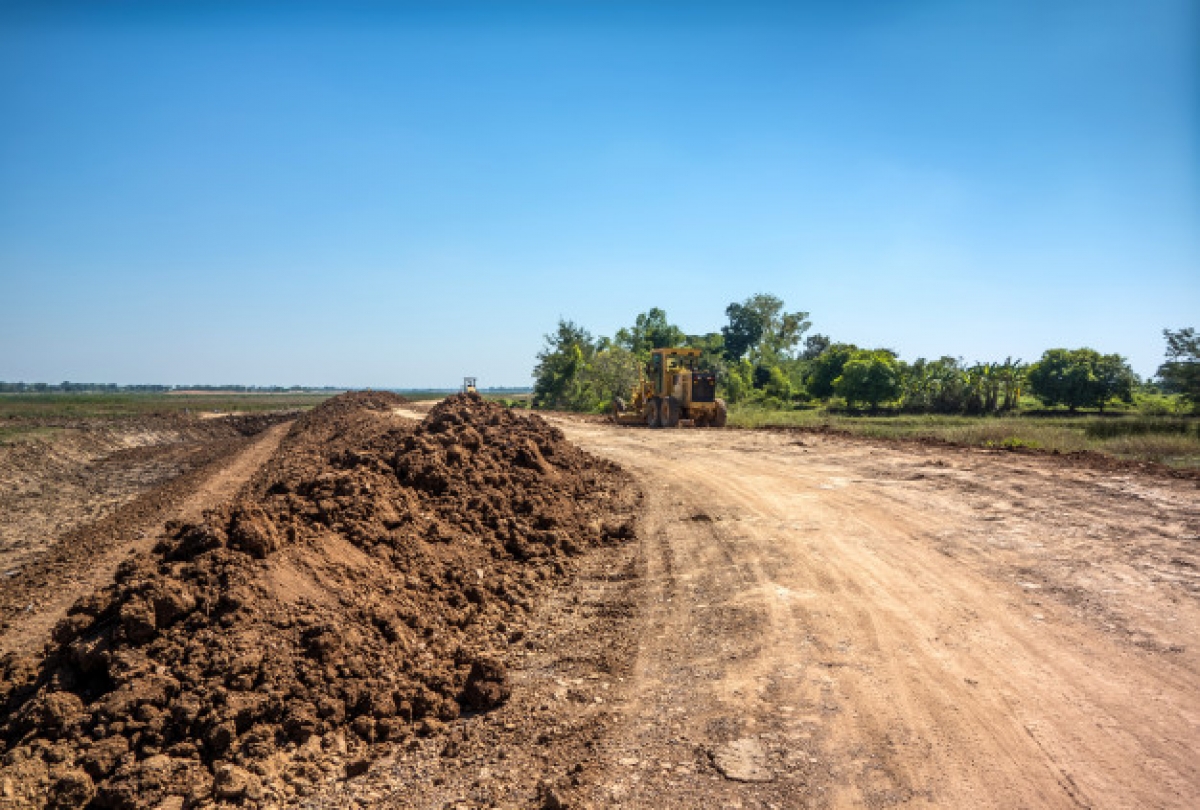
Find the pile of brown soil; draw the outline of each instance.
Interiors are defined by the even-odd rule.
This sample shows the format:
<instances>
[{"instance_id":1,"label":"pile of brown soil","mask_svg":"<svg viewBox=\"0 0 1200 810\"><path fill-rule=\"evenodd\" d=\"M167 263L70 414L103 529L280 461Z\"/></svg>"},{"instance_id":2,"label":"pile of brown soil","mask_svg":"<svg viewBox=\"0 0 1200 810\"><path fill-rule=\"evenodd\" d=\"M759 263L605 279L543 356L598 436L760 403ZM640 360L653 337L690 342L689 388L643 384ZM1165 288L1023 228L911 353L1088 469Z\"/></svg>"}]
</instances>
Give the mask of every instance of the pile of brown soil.
<instances>
[{"instance_id":1,"label":"pile of brown soil","mask_svg":"<svg viewBox=\"0 0 1200 810\"><path fill-rule=\"evenodd\" d=\"M10 658L0 663L2 804L128 808L153 805L177 795L189 806L223 802L275 804L293 801L330 780L359 772L379 745L430 732L462 712L488 710L508 697L502 651L521 636L523 618L546 588L569 574L573 556L591 545L631 538L632 490L620 470L569 445L557 428L471 395L457 395L436 406L419 425L392 415L402 397L362 391L332 399L298 420L274 457L238 498L197 525L181 525L148 556L124 563L113 586L75 604L41 661Z\"/></svg>"},{"instance_id":2,"label":"pile of brown soil","mask_svg":"<svg viewBox=\"0 0 1200 810\"><path fill-rule=\"evenodd\" d=\"M276 426L295 421L296 414L271 413L217 418L190 417L180 414L70 420L75 426L0 443L0 652L33 651L44 645L51 623L63 615L71 602L111 579L113 570L132 545L145 549L152 545L168 515L196 509L207 500L200 493L226 477L226 469L241 470L239 459L257 445L275 446L282 433ZM270 453L253 452L259 460Z\"/></svg>"}]
</instances>

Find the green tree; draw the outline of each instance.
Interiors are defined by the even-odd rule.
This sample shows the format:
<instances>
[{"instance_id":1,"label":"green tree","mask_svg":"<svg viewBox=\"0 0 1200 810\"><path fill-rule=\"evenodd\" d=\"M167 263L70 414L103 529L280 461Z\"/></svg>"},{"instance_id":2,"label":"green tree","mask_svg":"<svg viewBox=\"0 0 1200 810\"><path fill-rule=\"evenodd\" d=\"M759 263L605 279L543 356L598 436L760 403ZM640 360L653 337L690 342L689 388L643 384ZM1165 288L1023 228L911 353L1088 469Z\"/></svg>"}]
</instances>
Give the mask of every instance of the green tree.
<instances>
[{"instance_id":1,"label":"green tree","mask_svg":"<svg viewBox=\"0 0 1200 810\"><path fill-rule=\"evenodd\" d=\"M755 368L756 387L761 388L765 395L779 400L785 403L791 401L795 395L795 391L791 382L782 368L776 365L766 366L761 365ZM758 382L760 370L765 370L765 374L761 386Z\"/></svg>"},{"instance_id":2,"label":"green tree","mask_svg":"<svg viewBox=\"0 0 1200 810\"><path fill-rule=\"evenodd\" d=\"M1000 408L1004 410L1014 410L1018 408L1022 391L1027 379L1028 367L1019 360L1014 362L1009 356L1003 365L999 365L999 376L1003 393Z\"/></svg>"},{"instance_id":3,"label":"green tree","mask_svg":"<svg viewBox=\"0 0 1200 810\"><path fill-rule=\"evenodd\" d=\"M800 360L810 361L818 357L832 345L832 341L828 336L821 334L814 334L807 337L804 342L804 348L800 355Z\"/></svg>"},{"instance_id":4,"label":"green tree","mask_svg":"<svg viewBox=\"0 0 1200 810\"><path fill-rule=\"evenodd\" d=\"M948 413L957 413L979 408L982 401L978 395L978 380L972 378L972 370L966 368L960 360L946 355L936 360L928 361L921 357L911 364L900 363L901 377L901 404L906 410Z\"/></svg>"},{"instance_id":5,"label":"green tree","mask_svg":"<svg viewBox=\"0 0 1200 810\"><path fill-rule=\"evenodd\" d=\"M1072 412L1082 405L1091 404L1091 388L1093 381L1089 365L1086 361L1082 362L1078 352L1065 349L1052 349L1044 352L1041 359L1031 367L1028 380L1032 391L1045 405L1067 405Z\"/></svg>"},{"instance_id":6,"label":"green tree","mask_svg":"<svg viewBox=\"0 0 1200 810\"><path fill-rule=\"evenodd\" d=\"M701 350L701 355L699 359L699 364L701 368L719 371L724 370L724 337L718 332L700 335L686 335L683 345L690 348L697 348Z\"/></svg>"},{"instance_id":7,"label":"green tree","mask_svg":"<svg viewBox=\"0 0 1200 810\"><path fill-rule=\"evenodd\" d=\"M756 346L762 337L765 327L764 319L762 313L749 307L745 304L731 303L725 310L729 323L721 328L726 358L732 362L736 362L742 359L752 347Z\"/></svg>"},{"instance_id":8,"label":"green tree","mask_svg":"<svg viewBox=\"0 0 1200 810\"><path fill-rule=\"evenodd\" d=\"M948 356L944 356L929 363L927 369L929 377L929 391L931 398L930 406L933 411L944 413L961 412L967 408L970 392L970 387L966 369L961 360Z\"/></svg>"},{"instance_id":9,"label":"green tree","mask_svg":"<svg viewBox=\"0 0 1200 810\"><path fill-rule=\"evenodd\" d=\"M1176 393L1194 408L1200 408L1200 339L1194 328L1189 327L1173 331L1168 329L1162 331L1167 343L1166 360L1159 368L1157 372L1163 390L1169 393Z\"/></svg>"},{"instance_id":10,"label":"green tree","mask_svg":"<svg viewBox=\"0 0 1200 810\"><path fill-rule=\"evenodd\" d=\"M1134 390L1138 384L1138 378L1124 358L1116 354L1100 355L1096 360L1093 372L1096 379L1097 391L1097 404L1102 412L1109 401L1116 399L1127 404L1132 403Z\"/></svg>"},{"instance_id":11,"label":"green tree","mask_svg":"<svg viewBox=\"0 0 1200 810\"><path fill-rule=\"evenodd\" d=\"M637 356L623 346L609 345L596 352L584 371L584 377L590 388L605 405L618 397L628 400L639 380L642 363Z\"/></svg>"},{"instance_id":12,"label":"green tree","mask_svg":"<svg viewBox=\"0 0 1200 810\"><path fill-rule=\"evenodd\" d=\"M791 358L804 333L811 327L807 312L797 312L789 313L780 311L768 320L768 325L760 342L763 357L778 360L783 360ZM778 301L781 309L783 301Z\"/></svg>"},{"instance_id":13,"label":"green tree","mask_svg":"<svg viewBox=\"0 0 1200 810\"><path fill-rule=\"evenodd\" d=\"M669 348L681 345L685 338L683 331L678 327L670 323L664 310L656 307L638 315L632 328L620 328L614 337L613 341L644 360L648 359L652 350L658 348Z\"/></svg>"},{"instance_id":14,"label":"green tree","mask_svg":"<svg viewBox=\"0 0 1200 810\"><path fill-rule=\"evenodd\" d=\"M1046 405L1065 405L1073 412L1081 407L1104 407L1114 396L1128 402L1132 400L1132 391L1137 379L1124 359L1118 355L1102 355L1088 347L1074 350L1060 349L1047 350L1039 361L1030 367L1027 377L1031 391Z\"/></svg>"},{"instance_id":15,"label":"green tree","mask_svg":"<svg viewBox=\"0 0 1200 810\"><path fill-rule=\"evenodd\" d=\"M834 394L834 382L842 373L844 366L858 349L853 344L832 344L828 349L811 361L804 382L809 394L820 399L826 399Z\"/></svg>"},{"instance_id":16,"label":"green tree","mask_svg":"<svg viewBox=\"0 0 1200 810\"><path fill-rule=\"evenodd\" d=\"M729 322L722 330L726 349L726 356L731 360L738 360L752 351L757 355L751 359L776 363L790 358L803 335L811 325L806 312L784 312L784 301L775 296L761 293L750 297L741 303L732 303L725 309Z\"/></svg>"},{"instance_id":17,"label":"green tree","mask_svg":"<svg viewBox=\"0 0 1200 810\"><path fill-rule=\"evenodd\" d=\"M846 399L848 405L853 408L855 404L865 402L873 409L877 409L880 403L895 400L901 393L899 364L893 353L881 350L860 350L854 352L844 365L841 373L833 383L834 392Z\"/></svg>"},{"instance_id":18,"label":"green tree","mask_svg":"<svg viewBox=\"0 0 1200 810\"><path fill-rule=\"evenodd\" d=\"M979 363L966 369L966 375L968 387L968 396L965 411L969 414L991 413L997 409L1000 389L1000 382L997 364L988 363Z\"/></svg>"},{"instance_id":19,"label":"green tree","mask_svg":"<svg viewBox=\"0 0 1200 810\"><path fill-rule=\"evenodd\" d=\"M900 397L901 407L907 410L925 410L929 408L930 392L930 378L928 369L929 365L925 358L918 358L913 363L899 362L901 392Z\"/></svg>"},{"instance_id":20,"label":"green tree","mask_svg":"<svg viewBox=\"0 0 1200 810\"><path fill-rule=\"evenodd\" d=\"M754 367L745 359L735 362L729 363L725 368L724 374L717 379L725 400L730 404L748 401L754 392L752 381Z\"/></svg>"},{"instance_id":21,"label":"green tree","mask_svg":"<svg viewBox=\"0 0 1200 810\"><path fill-rule=\"evenodd\" d=\"M599 400L590 387L586 375L588 365L595 353L595 345L589 331L571 321L560 318L555 332L544 336L545 345L537 356L538 361L533 374L535 380L533 400L534 408L562 408L576 410L592 410Z\"/></svg>"}]
</instances>

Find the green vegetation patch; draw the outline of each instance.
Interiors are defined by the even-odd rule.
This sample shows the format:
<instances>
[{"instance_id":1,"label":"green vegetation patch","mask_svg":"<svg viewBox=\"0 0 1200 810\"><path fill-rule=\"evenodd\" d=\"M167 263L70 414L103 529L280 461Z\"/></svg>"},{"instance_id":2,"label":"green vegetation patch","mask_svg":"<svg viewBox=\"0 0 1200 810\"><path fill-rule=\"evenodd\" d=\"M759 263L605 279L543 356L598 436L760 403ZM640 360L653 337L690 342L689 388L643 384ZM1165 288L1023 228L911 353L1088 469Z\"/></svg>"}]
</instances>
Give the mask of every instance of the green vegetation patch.
<instances>
[{"instance_id":1,"label":"green vegetation patch","mask_svg":"<svg viewBox=\"0 0 1200 810\"><path fill-rule=\"evenodd\" d=\"M1108 439L1125 436L1164 435L1186 435L1200 430L1200 421L1184 419L1143 418L1132 417L1115 419L1091 419L1084 422L1084 430L1089 439Z\"/></svg>"},{"instance_id":2,"label":"green vegetation patch","mask_svg":"<svg viewBox=\"0 0 1200 810\"><path fill-rule=\"evenodd\" d=\"M729 412L729 424L736 427L753 428L781 427L832 431L885 440L938 440L960 445L1013 450L1035 450L1064 453L1088 451L1097 452L1128 460L1153 461L1176 467L1200 468L1200 420L1179 418L1157 418L1128 415L1107 417L1027 416L1015 415L984 417L952 415L917 415L851 416L818 409L781 411L751 406L735 406Z\"/></svg>"},{"instance_id":3,"label":"green vegetation patch","mask_svg":"<svg viewBox=\"0 0 1200 810\"><path fill-rule=\"evenodd\" d=\"M772 295L758 294L725 307L727 322L719 331L690 335L670 322L664 309L652 308L610 337L595 337L581 325L562 318L537 355L533 407L608 413L614 401L629 399L641 380L655 375L649 361L655 349L685 347L698 350L698 367L716 375L716 394L730 406L728 424L736 426L826 429L883 439L937 440L996 449L1066 452L1094 451L1120 457L1190 467L1200 466L1200 340L1194 328L1165 329L1166 361L1158 370L1158 381L1140 381L1124 357L1087 348L1051 348L1032 364L1008 357L1002 362L966 362L955 356L904 361L894 349L861 347L819 334L805 335L811 325L808 312L786 310L782 300Z\"/></svg>"}]
</instances>

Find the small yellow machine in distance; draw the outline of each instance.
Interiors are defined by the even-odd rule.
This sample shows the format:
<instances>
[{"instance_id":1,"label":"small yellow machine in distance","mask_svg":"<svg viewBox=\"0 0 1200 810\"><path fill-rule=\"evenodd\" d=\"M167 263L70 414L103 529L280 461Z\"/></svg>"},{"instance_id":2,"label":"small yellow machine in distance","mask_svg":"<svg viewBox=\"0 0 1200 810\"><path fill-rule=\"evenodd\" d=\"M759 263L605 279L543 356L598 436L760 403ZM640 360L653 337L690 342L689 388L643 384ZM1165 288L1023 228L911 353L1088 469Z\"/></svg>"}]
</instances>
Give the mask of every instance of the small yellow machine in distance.
<instances>
[{"instance_id":1,"label":"small yellow machine in distance","mask_svg":"<svg viewBox=\"0 0 1200 810\"><path fill-rule=\"evenodd\" d=\"M726 424L727 410L725 402L715 397L716 375L713 371L696 370L701 351L693 348L664 348L653 350L644 374L633 394L633 401L627 406L619 398L614 404L614 420L619 424L644 424L650 427L676 427L683 421L690 421L695 427L721 427Z\"/></svg>"}]
</instances>

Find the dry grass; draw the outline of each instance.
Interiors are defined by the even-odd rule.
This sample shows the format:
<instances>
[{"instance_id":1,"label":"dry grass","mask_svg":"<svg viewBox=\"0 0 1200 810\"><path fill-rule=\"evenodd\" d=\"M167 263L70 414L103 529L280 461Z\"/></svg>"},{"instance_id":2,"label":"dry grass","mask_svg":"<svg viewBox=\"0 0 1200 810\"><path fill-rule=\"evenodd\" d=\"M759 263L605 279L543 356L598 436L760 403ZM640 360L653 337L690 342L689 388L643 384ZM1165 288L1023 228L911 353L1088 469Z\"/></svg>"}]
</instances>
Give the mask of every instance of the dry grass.
<instances>
[{"instance_id":1,"label":"dry grass","mask_svg":"<svg viewBox=\"0 0 1200 810\"><path fill-rule=\"evenodd\" d=\"M1106 440L1102 443L1103 451L1120 457L1153 460L1175 466L1200 468L1200 438L1195 434L1146 434L1121 436Z\"/></svg>"},{"instance_id":2,"label":"dry grass","mask_svg":"<svg viewBox=\"0 0 1200 810\"><path fill-rule=\"evenodd\" d=\"M730 424L741 427L760 427L779 426L834 430L881 439L934 439L972 446L1018 448L1064 452L1094 451L1126 459L1154 461L1180 467L1200 468L1200 421L1190 419L1149 417L1133 415L1103 418L1094 416L1062 417L1003 416L975 417L944 415L849 416L816 410L782 411L734 406L730 413Z\"/></svg>"},{"instance_id":3,"label":"dry grass","mask_svg":"<svg viewBox=\"0 0 1200 810\"><path fill-rule=\"evenodd\" d=\"M21 441L42 440L53 440L62 430L58 428L22 425L6 425L0 427L0 445Z\"/></svg>"}]
</instances>

